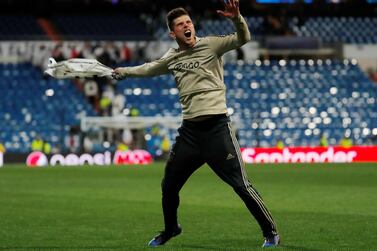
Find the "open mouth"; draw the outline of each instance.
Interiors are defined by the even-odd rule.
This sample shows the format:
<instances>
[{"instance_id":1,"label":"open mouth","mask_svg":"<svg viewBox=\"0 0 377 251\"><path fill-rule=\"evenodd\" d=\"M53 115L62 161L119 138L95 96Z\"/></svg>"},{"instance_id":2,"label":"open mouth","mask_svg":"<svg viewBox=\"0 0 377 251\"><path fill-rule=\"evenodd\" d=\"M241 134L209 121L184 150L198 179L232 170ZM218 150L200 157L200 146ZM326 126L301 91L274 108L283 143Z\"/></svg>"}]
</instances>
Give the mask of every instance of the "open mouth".
<instances>
[{"instance_id":1,"label":"open mouth","mask_svg":"<svg viewBox=\"0 0 377 251\"><path fill-rule=\"evenodd\" d=\"M192 31L188 30L184 32L185 37L187 38L191 37L191 32Z\"/></svg>"}]
</instances>

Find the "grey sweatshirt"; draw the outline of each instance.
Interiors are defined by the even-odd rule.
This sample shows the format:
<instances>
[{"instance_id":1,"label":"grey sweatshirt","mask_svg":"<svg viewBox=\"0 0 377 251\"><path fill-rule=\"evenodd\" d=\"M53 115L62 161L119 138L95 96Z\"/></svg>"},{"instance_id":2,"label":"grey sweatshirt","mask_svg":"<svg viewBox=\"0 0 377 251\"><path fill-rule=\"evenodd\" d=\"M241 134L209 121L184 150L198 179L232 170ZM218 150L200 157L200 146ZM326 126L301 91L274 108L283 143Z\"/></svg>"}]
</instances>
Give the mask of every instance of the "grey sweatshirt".
<instances>
[{"instance_id":1,"label":"grey sweatshirt","mask_svg":"<svg viewBox=\"0 0 377 251\"><path fill-rule=\"evenodd\" d=\"M180 100L182 108L183 119L190 119L205 115L223 114L227 112L224 78L224 73L222 55L231 50L240 47L251 39L250 33L247 24L242 16L240 15L232 20L236 29L236 33L224 36L209 36L201 38L197 37L195 45L190 49L182 50L171 48L160 59L134 67L124 67L121 71L123 77L145 77L161 75L171 73L174 75L179 93Z\"/></svg>"}]
</instances>

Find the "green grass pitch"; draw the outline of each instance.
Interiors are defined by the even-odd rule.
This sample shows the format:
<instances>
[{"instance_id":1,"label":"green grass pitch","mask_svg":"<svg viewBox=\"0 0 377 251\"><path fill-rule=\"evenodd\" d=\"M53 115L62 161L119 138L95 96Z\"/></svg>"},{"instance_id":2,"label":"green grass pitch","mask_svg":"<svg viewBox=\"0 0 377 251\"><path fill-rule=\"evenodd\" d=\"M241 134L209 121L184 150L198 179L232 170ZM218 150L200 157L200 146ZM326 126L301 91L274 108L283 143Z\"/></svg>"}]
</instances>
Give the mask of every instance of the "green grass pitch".
<instances>
[{"instance_id":1,"label":"green grass pitch","mask_svg":"<svg viewBox=\"0 0 377 251\"><path fill-rule=\"evenodd\" d=\"M23 166L9 165L0 169L0 250L152 250L145 245L163 226L160 185L164 166L163 162L147 166L69 167L55 167L30 169ZM305 251L324 250L377 250L377 163L363 164L311 164L246 165L251 182L261 194L277 223L282 237L282 245L277 250L301 250ZM216 251L261 250L262 236L258 226L236 194L211 171L208 167L204 166L192 176L181 191L180 222L183 227L183 234L169 242L158 250L212 250Z\"/></svg>"}]
</instances>

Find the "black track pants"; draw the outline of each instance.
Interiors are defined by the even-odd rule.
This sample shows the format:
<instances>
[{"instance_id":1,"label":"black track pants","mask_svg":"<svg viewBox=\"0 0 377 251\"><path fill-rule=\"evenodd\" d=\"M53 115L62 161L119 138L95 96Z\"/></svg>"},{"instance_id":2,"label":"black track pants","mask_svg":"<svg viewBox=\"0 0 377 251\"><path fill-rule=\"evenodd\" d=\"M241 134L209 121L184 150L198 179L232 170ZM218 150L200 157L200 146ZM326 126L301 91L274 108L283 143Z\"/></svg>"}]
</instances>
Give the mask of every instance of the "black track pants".
<instances>
[{"instance_id":1,"label":"black track pants","mask_svg":"<svg viewBox=\"0 0 377 251\"><path fill-rule=\"evenodd\" d=\"M205 163L224 181L229 184L244 202L251 214L255 217L261 228L264 236L269 236L277 232L275 223L257 191L253 188L248 179L242 159L239 146L234 133L231 127L229 118L224 114L215 116L203 121L197 122L188 121L184 120L181 127L178 130L179 133L173 146L165 170L165 174L162 183L162 201L165 224L165 230L170 231L174 229L178 223L177 220L177 211L179 204L179 191L192 173Z\"/></svg>"}]
</instances>

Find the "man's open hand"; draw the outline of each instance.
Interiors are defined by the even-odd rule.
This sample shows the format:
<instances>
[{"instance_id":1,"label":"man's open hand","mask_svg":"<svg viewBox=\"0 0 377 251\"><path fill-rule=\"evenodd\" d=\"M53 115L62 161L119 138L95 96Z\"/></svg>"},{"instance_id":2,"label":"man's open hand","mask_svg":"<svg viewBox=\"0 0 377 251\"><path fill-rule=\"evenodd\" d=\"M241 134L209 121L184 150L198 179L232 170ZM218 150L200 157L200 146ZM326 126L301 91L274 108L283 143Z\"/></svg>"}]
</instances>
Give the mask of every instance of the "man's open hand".
<instances>
[{"instance_id":1,"label":"man's open hand","mask_svg":"<svg viewBox=\"0 0 377 251\"><path fill-rule=\"evenodd\" d=\"M223 1L225 10L217 10L217 13L225 17L232 18L230 19L235 18L240 15L239 6L239 0L221 0Z\"/></svg>"}]
</instances>

